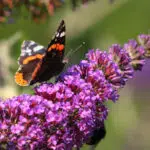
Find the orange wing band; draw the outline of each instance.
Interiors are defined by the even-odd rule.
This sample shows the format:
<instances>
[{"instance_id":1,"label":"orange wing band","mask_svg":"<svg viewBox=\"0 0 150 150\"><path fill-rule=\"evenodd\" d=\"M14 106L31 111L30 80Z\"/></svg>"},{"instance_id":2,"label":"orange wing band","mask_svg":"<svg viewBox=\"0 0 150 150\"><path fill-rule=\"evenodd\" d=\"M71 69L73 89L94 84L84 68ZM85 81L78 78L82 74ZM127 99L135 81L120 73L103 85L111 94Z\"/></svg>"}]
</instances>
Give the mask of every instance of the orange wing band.
<instances>
[{"instance_id":1,"label":"orange wing band","mask_svg":"<svg viewBox=\"0 0 150 150\"><path fill-rule=\"evenodd\" d=\"M54 44L50 46L48 50L49 51L53 50L51 49L57 49L55 50L62 51L64 49L64 45L62 44Z\"/></svg>"},{"instance_id":2,"label":"orange wing band","mask_svg":"<svg viewBox=\"0 0 150 150\"><path fill-rule=\"evenodd\" d=\"M24 65L29 63L29 62L34 60L37 59L42 59L44 55L38 54L36 55L27 57L27 58L23 60L23 63Z\"/></svg>"},{"instance_id":3,"label":"orange wing band","mask_svg":"<svg viewBox=\"0 0 150 150\"><path fill-rule=\"evenodd\" d=\"M32 74L32 80L36 77L37 73L41 67L41 62L39 62L34 70L34 72Z\"/></svg>"}]
</instances>

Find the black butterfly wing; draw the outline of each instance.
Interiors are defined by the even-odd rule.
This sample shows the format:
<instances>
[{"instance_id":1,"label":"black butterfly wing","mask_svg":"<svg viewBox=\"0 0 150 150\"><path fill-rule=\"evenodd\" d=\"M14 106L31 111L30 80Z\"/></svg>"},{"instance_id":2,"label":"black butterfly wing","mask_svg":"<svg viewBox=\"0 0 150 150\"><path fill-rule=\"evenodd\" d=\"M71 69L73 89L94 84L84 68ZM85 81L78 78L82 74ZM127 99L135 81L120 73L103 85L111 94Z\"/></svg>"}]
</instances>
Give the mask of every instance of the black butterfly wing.
<instances>
[{"instance_id":1,"label":"black butterfly wing","mask_svg":"<svg viewBox=\"0 0 150 150\"><path fill-rule=\"evenodd\" d=\"M45 55L47 55L47 59L54 59L55 61L55 57L57 61L58 60L62 61L64 56L65 46L65 39L66 35L65 37L66 31L65 24L64 20L62 20L56 32L48 46L47 50L47 54Z\"/></svg>"}]
</instances>

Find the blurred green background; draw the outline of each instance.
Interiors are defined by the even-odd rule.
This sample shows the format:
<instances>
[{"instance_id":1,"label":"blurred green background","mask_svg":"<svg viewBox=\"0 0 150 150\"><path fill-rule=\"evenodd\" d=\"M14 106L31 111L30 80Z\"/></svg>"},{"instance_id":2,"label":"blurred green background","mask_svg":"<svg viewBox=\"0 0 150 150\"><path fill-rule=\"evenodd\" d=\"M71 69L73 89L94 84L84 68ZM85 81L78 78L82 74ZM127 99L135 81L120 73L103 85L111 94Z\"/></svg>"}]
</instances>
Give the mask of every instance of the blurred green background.
<instances>
[{"instance_id":1,"label":"blurred green background","mask_svg":"<svg viewBox=\"0 0 150 150\"><path fill-rule=\"evenodd\" d=\"M72 11L70 0L66 0L63 6L55 11L54 15L49 17L48 19L41 23L36 23L31 20L30 17L25 19L21 14L15 19L15 23L9 24L0 24L0 75L0 96L5 99L22 93L31 93L32 87L20 87L15 84L13 76L18 68L17 59L20 54L21 43L25 40L33 40L43 45L47 46L61 19L65 19L67 31L66 50L66 54L72 49L74 50L85 41L85 45L69 57L69 65L77 63L83 58L85 53L90 49L94 48L98 48L106 51L110 45L115 43L122 44L142 33L148 34L150 31L150 0L115 0L112 4L107 0L96 0L85 5L81 5L74 11ZM120 100L115 104L111 102L108 102L109 112L108 118L106 122L107 133L105 138L96 148L96 150L150 150L150 116L149 118L150 112L150 61L147 60L142 72L135 73L134 78L128 81L127 85L120 92ZM23 13L28 16L28 12L23 10ZM90 149L86 145L83 150Z\"/></svg>"}]
</instances>

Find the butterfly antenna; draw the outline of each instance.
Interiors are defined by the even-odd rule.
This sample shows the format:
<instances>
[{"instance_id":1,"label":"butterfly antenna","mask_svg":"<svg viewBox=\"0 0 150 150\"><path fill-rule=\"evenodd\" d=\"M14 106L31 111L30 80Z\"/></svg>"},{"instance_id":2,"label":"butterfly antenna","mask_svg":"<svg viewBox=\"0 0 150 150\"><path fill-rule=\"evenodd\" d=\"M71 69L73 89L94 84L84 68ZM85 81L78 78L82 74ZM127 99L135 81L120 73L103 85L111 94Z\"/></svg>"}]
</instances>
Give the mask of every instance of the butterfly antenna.
<instances>
[{"instance_id":1,"label":"butterfly antenna","mask_svg":"<svg viewBox=\"0 0 150 150\"><path fill-rule=\"evenodd\" d=\"M79 45L75 50L71 49L66 55L63 61L65 64L68 64L66 65L65 65L64 69L65 71L70 64L71 64L68 58L74 53L80 49L84 44L85 46L85 42L81 42L83 43Z\"/></svg>"},{"instance_id":2,"label":"butterfly antenna","mask_svg":"<svg viewBox=\"0 0 150 150\"><path fill-rule=\"evenodd\" d=\"M79 45L75 50L71 49L66 55L66 58L69 58L72 54L76 52L84 45L85 45L85 42L81 42L83 43Z\"/></svg>"}]
</instances>

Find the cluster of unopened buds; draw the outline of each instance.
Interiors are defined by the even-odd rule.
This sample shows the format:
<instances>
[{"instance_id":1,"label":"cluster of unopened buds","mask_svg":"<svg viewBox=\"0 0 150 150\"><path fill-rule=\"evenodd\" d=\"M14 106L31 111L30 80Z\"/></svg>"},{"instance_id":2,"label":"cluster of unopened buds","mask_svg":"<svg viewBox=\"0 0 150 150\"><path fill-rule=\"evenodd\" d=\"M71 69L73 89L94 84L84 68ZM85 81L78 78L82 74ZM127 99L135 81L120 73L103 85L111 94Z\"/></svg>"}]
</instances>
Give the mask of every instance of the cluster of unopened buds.
<instances>
[{"instance_id":1,"label":"cluster of unopened buds","mask_svg":"<svg viewBox=\"0 0 150 150\"><path fill-rule=\"evenodd\" d=\"M145 58L150 56L150 35L138 35L138 42L135 40L131 40L122 46L116 44L112 45L107 52L98 50L91 50L86 54L86 58L77 65L73 65L64 73L59 76L56 83L44 83L34 88L34 95L25 94L5 100L0 100L0 149L14 150L38 150L36 149L45 150L70 150L74 147L80 149L84 143L91 144L91 140L97 130L98 131L104 128L104 121L106 120L108 113L108 107L105 105L108 100L115 102L119 99L118 90L123 87L128 79L133 77L134 70L142 70L145 60Z\"/></svg>"},{"instance_id":2,"label":"cluster of unopened buds","mask_svg":"<svg viewBox=\"0 0 150 150\"><path fill-rule=\"evenodd\" d=\"M31 14L32 19L36 22L38 22L42 20L46 19L47 16L52 15L53 15L54 11L54 9L61 6L64 2L63 0L1 0L0 3L0 23L9 21L7 22L9 23L10 18L12 18L14 14L14 18L15 16L15 14L20 14L19 12L21 7L25 7L29 12L29 16ZM14 12L17 11L16 13Z\"/></svg>"}]
</instances>

